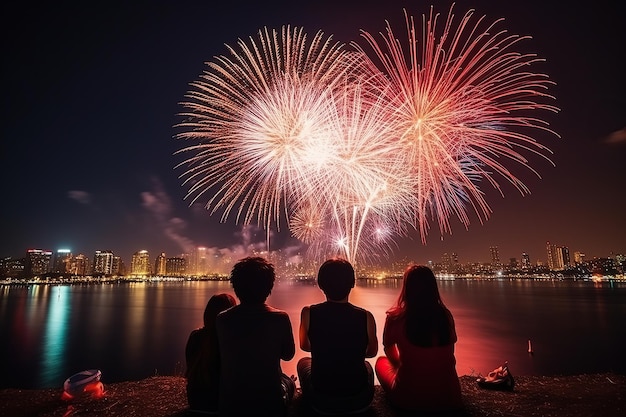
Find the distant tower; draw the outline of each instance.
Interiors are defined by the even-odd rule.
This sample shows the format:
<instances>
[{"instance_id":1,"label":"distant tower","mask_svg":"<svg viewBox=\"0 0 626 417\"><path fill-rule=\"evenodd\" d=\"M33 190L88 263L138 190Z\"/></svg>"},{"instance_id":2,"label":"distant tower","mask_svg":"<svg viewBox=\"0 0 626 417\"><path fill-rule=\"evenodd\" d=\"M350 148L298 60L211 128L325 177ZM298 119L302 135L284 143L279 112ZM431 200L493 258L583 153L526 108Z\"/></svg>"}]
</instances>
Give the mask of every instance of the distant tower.
<instances>
[{"instance_id":1,"label":"distant tower","mask_svg":"<svg viewBox=\"0 0 626 417\"><path fill-rule=\"evenodd\" d=\"M521 256L521 266L522 270L527 270L531 268L531 264L529 255L525 252L523 252Z\"/></svg>"},{"instance_id":2,"label":"distant tower","mask_svg":"<svg viewBox=\"0 0 626 417\"><path fill-rule=\"evenodd\" d=\"M192 268L192 274L198 276L203 276L209 274L209 266L208 251L206 247L197 247L193 255L192 260L193 261Z\"/></svg>"},{"instance_id":3,"label":"distant tower","mask_svg":"<svg viewBox=\"0 0 626 417\"><path fill-rule=\"evenodd\" d=\"M54 263L53 272L60 273L66 273L70 272L70 266L72 255L71 251L68 249L58 249L55 254L54 259Z\"/></svg>"},{"instance_id":4,"label":"distant tower","mask_svg":"<svg viewBox=\"0 0 626 417\"><path fill-rule=\"evenodd\" d=\"M547 242L546 246L547 250L548 260L548 266L550 270L556 271L560 271L570 266L570 262L569 249L565 247L558 246Z\"/></svg>"},{"instance_id":5,"label":"distant tower","mask_svg":"<svg viewBox=\"0 0 626 417\"><path fill-rule=\"evenodd\" d=\"M166 275L169 276L178 276L178 277L186 275L186 270L187 260L182 257L173 257L166 259Z\"/></svg>"},{"instance_id":6,"label":"distant tower","mask_svg":"<svg viewBox=\"0 0 626 417\"><path fill-rule=\"evenodd\" d=\"M546 243L546 247L548 263L548 267L551 271L557 269L555 268L557 263L556 258L556 245L552 245L549 241L547 242Z\"/></svg>"},{"instance_id":7,"label":"distant tower","mask_svg":"<svg viewBox=\"0 0 626 417\"><path fill-rule=\"evenodd\" d=\"M112 251L108 250L100 251L102 250L97 250L94 255L93 268L93 274L112 275L114 255L113 255Z\"/></svg>"},{"instance_id":8,"label":"distant tower","mask_svg":"<svg viewBox=\"0 0 626 417\"><path fill-rule=\"evenodd\" d=\"M70 265L70 271L69 271L72 275L79 276L85 276L90 274L90 270L89 259L83 254L79 254L72 258Z\"/></svg>"},{"instance_id":9,"label":"distant tower","mask_svg":"<svg viewBox=\"0 0 626 417\"><path fill-rule=\"evenodd\" d=\"M125 270L125 266L120 256L114 256L113 258L112 271L112 275L125 275L126 271Z\"/></svg>"},{"instance_id":10,"label":"distant tower","mask_svg":"<svg viewBox=\"0 0 626 417\"><path fill-rule=\"evenodd\" d=\"M498 267L501 265L500 260L498 246L491 246L490 248L491 260L492 266Z\"/></svg>"},{"instance_id":11,"label":"distant tower","mask_svg":"<svg viewBox=\"0 0 626 417\"><path fill-rule=\"evenodd\" d=\"M565 246L559 248L561 253L561 256L563 261L562 265L563 269L570 267L571 265L569 250L569 248Z\"/></svg>"},{"instance_id":12,"label":"distant tower","mask_svg":"<svg viewBox=\"0 0 626 417\"><path fill-rule=\"evenodd\" d=\"M166 274L166 257L164 252L161 253L161 254L157 256L155 263L155 267L154 269L155 275L160 276L165 276Z\"/></svg>"},{"instance_id":13,"label":"distant tower","mask_svg":"<svg viewBox=\"0 0 626 417\"><path fill-rule=\"evenodd\" d=\"M443 272L448 273L451 271L451 260L449 255L447 252L443 254L442 258L442 262Z\"/></svg>"},{"instance_id":14,"label":"distant tower","mask_svg":"<svg viewBox=\"0 0 626 417\"><path fill-rule=\"evenodd\" d=\"M50 272L52 268L52 252L44 250L36 249L31 249L27 251L25 270L26 276L32 277Z\"/></svg>"},{"instance_id":15,"label":"distant tower","mask_svg":"<svg viewBox=\"0 0 626 417\"><path fill-rule=\"evenodd\" d=\"M585 258L585 254L581 252L577 251L575 252L574 253L574 260L575 264L580 264L584 263Z\"/></svg>"},{"instance_id":16,"label":"distant tower","mask_svg":"<svg viewBox=\"0 0 626 417\"><path fill-rule=\"evenodd\" d=\"M131 275L147 277L151 274L151 271L149 259L149 254L147 250L142 250L135 253L132 258L131 265Z\"/></svg>"}]
</instances>

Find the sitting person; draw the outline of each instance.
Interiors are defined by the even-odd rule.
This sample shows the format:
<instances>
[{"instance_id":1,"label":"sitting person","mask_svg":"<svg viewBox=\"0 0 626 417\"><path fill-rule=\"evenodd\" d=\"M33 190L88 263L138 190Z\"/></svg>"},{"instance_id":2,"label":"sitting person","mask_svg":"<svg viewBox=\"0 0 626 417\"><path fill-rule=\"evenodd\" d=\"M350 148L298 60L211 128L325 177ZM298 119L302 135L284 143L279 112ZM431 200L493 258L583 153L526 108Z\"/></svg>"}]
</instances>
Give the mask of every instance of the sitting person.
<instances>
[{"instance_id":1,"label":"sitting person","mask_svg":"<svg viewBox=\"0 0 626 417\"><path fill-rule=\"evenodd\" d=\"M216 323L221 362L219 406L220 416L284 416L295 391L295 381L282 373L280 361L292 359L295 353L295 345L291 323L287 313L267 305L266 301L274 285L275 277L274 266L261 257L250 257L241 260L235 264L231 271L230 280L240 304L218 315Z\"/></svg>"},{"instance_id":2,"label":"sitting person","mask_svg":"<svg viewBox=\"0 0 626 417\"><path fill-rule=\"evenodd\" d=\"M217 314L237 304L235 298L227 293L213 295L209 300L204 311L204 327L193 330L190 334L185 348L186 368L185 376L187 381L186 392L189 406L191 410L206 413L217 413L218 407L218 391L220 367L218 345L215 327L215 322Z\"/></svg>"},{"instance_id":3,"label":"sitting person","mask_svg":"<svg viewBox=\"0 0 626 417\"><path fill-rule=\"evenodd\" d=\"M317 283L326 296L326 302L304 307L301 312L301 320L299 330L300 349L311 353L311 357L301 358L297 365L297 369L303 395L314 410L320 413L342 415L362 411L369 407L374 395L374 371L366 359L375 356L378 350L375 319L369 311L349 303L348 296L355 284L355 273L351 263L342 259L330 259L323 263L318 272Z\"/></svg>"},{"instance_id":4,"label":"sitting person","mask_svg":"<svg viewBox=\"0 0 626 417\"><path fill-rule=\"evenodd\" d=\"M395 306L388 311L383 333L383 345L386 356L378 357L375 367L376 374L381 385L391 403L401 409L425 411L440 411L457 410L462 408L461 388L455 366L454 346L457 339L453 317L441 299L434 274L427 266L412 265L404 273L402 288Z\"/></svg>"}]
</instances>

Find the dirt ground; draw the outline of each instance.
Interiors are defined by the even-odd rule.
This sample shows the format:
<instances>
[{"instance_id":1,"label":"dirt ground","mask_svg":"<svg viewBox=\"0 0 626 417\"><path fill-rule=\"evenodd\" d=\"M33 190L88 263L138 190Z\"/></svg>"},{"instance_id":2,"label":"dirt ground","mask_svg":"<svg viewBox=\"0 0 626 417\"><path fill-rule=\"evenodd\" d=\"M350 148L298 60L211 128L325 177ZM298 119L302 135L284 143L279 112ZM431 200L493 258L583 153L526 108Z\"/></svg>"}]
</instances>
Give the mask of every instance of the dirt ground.
<instances>
[{"instance_id":1,"label":"dirt ground","mask_svg":"<svg viewBox=\"0 0 626 417\"><path fill-rule=\"evenodd\" d=\"M465 416L604 416L610 417L626 416L626 375L616 374L586 375L554 377L517 376L514 392L489 391L478 387L474 377L466 376L460 377L465 406L465 411L449 414L435 414L440 417ZM0 390L0 416L14 417L29 416L69 417L74 416L118 416L131 417L188 416L185 392L185 379L175 376L155 376L143 380L108 384L104 381L105 395L99 399L84 397L68 401L61 399L62 389L25 390L11 389ZM375 398L370 410L362 414L362 417L397 417L430 415L418 413L406 413L393 409L387 402L381 389L377 385ZM314 416L301 400L298 392L289 410L289 417L305 417Z\"/></svg>"}]
</instances>

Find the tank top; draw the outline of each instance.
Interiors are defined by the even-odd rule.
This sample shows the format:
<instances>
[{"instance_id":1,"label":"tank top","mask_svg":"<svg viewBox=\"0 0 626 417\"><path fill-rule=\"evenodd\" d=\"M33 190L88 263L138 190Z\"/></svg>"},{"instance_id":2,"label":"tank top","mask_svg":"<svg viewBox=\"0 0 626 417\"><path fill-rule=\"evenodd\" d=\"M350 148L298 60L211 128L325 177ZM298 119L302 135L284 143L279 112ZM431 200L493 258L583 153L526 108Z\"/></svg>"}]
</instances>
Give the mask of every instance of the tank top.
<instances>
[{"instance_id":1,"label":"tank top","mask_svg":"<svg viewBox=\"0 0 626 417\"><path fill-rule=\"evenodd\" d=\"M362 391L367 382L367 370L365 366L365 354L368 340L367 331L367 311L348 303L325 302L310 306L309 338L311 346L311 382L316 392L332 396L348 396Z\"/></svg>"}]
</instances>

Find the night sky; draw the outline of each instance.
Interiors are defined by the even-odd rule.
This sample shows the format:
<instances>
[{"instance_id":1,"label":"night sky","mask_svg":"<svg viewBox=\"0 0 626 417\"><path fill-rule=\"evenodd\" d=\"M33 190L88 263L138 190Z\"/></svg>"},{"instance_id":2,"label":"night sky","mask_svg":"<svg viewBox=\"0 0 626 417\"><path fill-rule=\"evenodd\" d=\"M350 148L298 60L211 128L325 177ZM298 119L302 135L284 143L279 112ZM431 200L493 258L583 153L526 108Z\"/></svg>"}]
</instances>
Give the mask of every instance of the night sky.
<instances>
[{"instance_id":1,"label":"night sky","mask_svg":"<svg viewBox=\"0 0 626 417\"><path fill-rule=\"evenodd\" d=\"M451 2L397 1L293 1L285 3L269 1L250 2L184 1L115 6L110 2L83 2L82 6L63 7L61 2L24 3L2 6L3 80L0 161L2 187L0 256L22 257L29 248L53 250L64 248L92 257L95 250L111 250L129 263L132 253L142 249L175 257L191 245L230 249L249 242L264 242L264 232L242 233L232 217L226 225L198 205L190 206L175 167L182 159L173 153L184 145L173 138L184 95L215 55L227 54L224 44L235 46L237 39L255 35L261 27L301 26L311 35L320 30L340 42L360 41L359 28L374 33L384 31L387 18L397 35L404 34L403 6L416 17L428 12L431 3L445 16ZM553 151L554 165L526 153L541 179L522 166L509 165L532 191L524 197L510 185L502 183L505 198L485 184L482 188L494 213L483 225L474 214L468 231L459 222L453 222L453 235L440 236L435 224L424 246L417 233L400 241L396 254L420 262L439 261L443 252L457 252L460 262L489 261L489 246L498 245L503 260L528 252L532 262L546 259L546 240L586 254L588 258L626 252L626 93L624 73L626 7L615 1L576 6L534 1L457 1L455 7L457 16L472 8L491 21L504 17L503 27L513 34L533 36L521 45L548 61L535 66L534 72L546 72L556 84L552 91L559 114L540 113L562 138L539 132L535 138ZM296 246L285 230L272 239L276 246Z\"/></svg>"}]
</instances>

